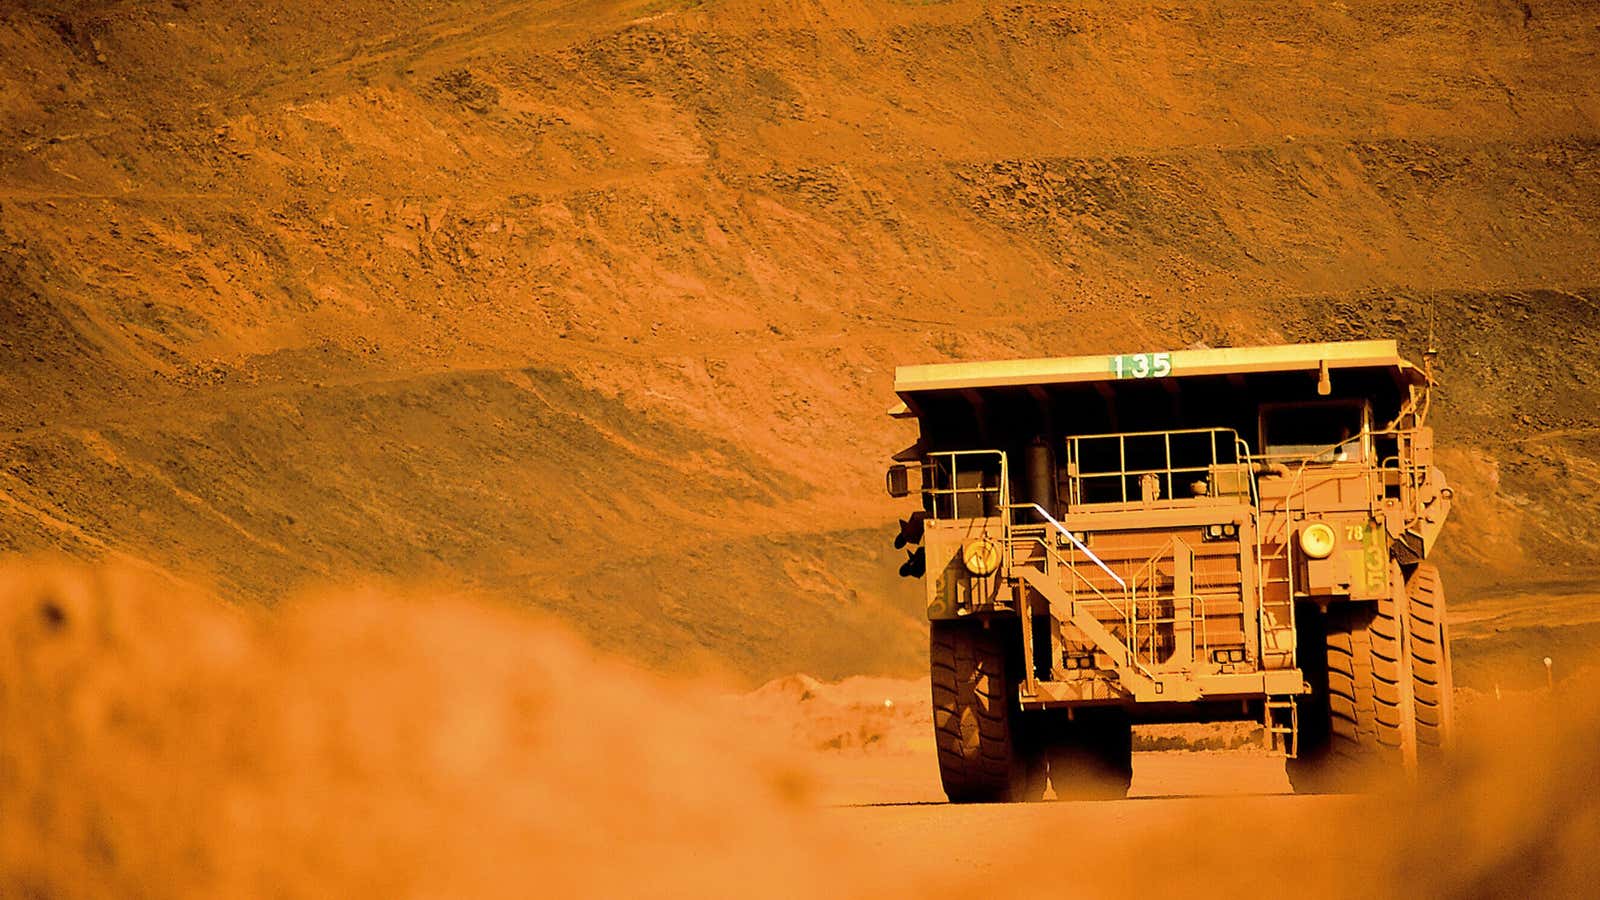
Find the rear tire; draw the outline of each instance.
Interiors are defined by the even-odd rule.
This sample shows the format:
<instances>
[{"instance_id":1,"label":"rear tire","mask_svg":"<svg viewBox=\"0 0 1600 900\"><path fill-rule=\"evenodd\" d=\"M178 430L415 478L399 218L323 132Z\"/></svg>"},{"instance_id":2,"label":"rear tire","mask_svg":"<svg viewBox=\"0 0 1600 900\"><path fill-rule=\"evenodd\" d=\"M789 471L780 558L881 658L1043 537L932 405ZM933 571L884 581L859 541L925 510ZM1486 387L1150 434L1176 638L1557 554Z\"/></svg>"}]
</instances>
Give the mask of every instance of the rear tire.
<instances>
[{"instance_id":1,"label":"rear tire","mask_svg":"<svg viewBox=\"0 0 1600 900\"><path fill-rule=\"evenodd\" d=\"M1036 744L1024 731L1015 697L1020 649L1013 653L1012 642L1002 637L1003 622L985 628L978 622L933 621L930 639L930 667L934 729L941 781L947 796L952 803L1010 802L1042 799L1045 779L1045 766Z\"/></svg>"},{"instance_id":2,"label":"rear tire","mask_svg":"<svg viewBox=\"0 0 1600 900\"><path fill-rule=\"evenodd\" d=\"M1419 764L1431 769L1441 765L1454 747L1453 693L1454 689L1444 590L1438 567L1424 561L1418 565L1406 581L1409 613L1411 661L1416 708L1416 734Z\"/></svg>"},{"instance_id":3,"label":"rear tire","mask_svg":"<svg viewBox=\"0 0 1600 900\"><path fill-rule=\"evenodd\" d=\"M1403 654L1405 624L1400 617L1398 603L1393 598L1372 602L1333 604L1320 623L1302 630L1302 639L1321 637L1324 649L1321 668L1306 664L1303 671L1314 693L1301 701L1302 734L1297 758L1285 762L1289 778L1297 792L1327 792L1360 789L1396 771L1405 771L1415 758L1408 753L1415 729L1409 659ZM1308 655L1316 651L1310 640L1301 646Z\"/></svg>"},{"instance_id":4,"label":"rear tire","mask_svg":"<svg viewBox=\"0 0 1600 900\"><path fill-rule=\"evenodd\" d=\"M1050 782L1058 800L1094 800L1126 798L1132 779L1132 726L1123 710L1087 710L1077 711L1074 721L1058 719L1050 730L1047 754Z\"/></svg>"}]
</instances>

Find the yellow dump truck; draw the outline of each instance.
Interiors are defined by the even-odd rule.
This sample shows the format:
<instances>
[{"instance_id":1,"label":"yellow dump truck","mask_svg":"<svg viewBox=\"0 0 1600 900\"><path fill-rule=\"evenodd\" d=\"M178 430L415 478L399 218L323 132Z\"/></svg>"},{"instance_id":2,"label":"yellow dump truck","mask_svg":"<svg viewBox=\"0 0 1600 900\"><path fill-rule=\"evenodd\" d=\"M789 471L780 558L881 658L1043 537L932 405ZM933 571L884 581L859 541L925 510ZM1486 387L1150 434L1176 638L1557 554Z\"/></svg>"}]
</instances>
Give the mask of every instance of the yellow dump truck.
<instances>
[{"instance_id":1,"label":"yellow dump truck","mask_svg":"<svg viewBox=\"0 0 1600 900\"><path fill-rule=\"evenodd\" d=\"M901 575L923 579L931 628L930 661L936 743L944 789L954 803L1040 799L1047 779L1059 798L1123 796L1131 780L1132 727L1137 723L1258 720L1300 790L1342 789L1383 771L1414 773L1438 762L1452 745L1451 674L1442 582L1428 555L1448 515L1452 493L1434 460L1427 372L1401 358L1392 340L905 366L896 371L894 417L916 419L919 439L896 456L886 478L890 495L921 500L900 525Z\"/></svg>"}]
</instances>

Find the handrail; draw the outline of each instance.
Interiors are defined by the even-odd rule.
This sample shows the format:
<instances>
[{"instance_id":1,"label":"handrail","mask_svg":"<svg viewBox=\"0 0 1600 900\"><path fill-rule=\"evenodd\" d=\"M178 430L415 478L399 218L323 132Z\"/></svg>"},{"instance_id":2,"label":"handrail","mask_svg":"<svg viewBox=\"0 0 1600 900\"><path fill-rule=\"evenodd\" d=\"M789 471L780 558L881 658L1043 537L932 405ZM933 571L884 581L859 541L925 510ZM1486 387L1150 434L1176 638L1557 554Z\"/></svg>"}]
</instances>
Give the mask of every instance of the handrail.
<instances>
[{"instance_id":1,"label":"handrail","mask_svg":"<svg viewBox=\"0 0 1600 900\"><path fill-rule=\"evenodd\" d=\"M1110 596L1086 576L1082 573L1042 536L1030 534L1024 537L1013 536L1009 542L1012 548L1011 565L1018 565L1015 561L1016 547L1020 544L1032 545L1037 544L1044 554L1059 565L1067 568L1071 575L1096 597L1098 601L1082 601L1086 602L1102 602L1110 605L1126 618L1126 612L1119 606L1119 601Z\"/></svg>"},{"instance_id":2,"label":"handrail","mask_svg":"<svg viewBox=\"0 0 1600 900\"><path fill-rule=\"evenodd\" d=\"M1286 491L1276 509L1276 527L1271 537L1257 530L1257 644L1264 664L1266 651L1267 615L1265 574L1269 560L1262 553L1263 544L1275 543L1278 549L1270 561L1283 561L1286 597L1285 604L1291 630L1297 634L1295 586L1295 567L1293 563L1293 526L1297 499L1303 505L1305 498L1305 487L1303 481L1310 460L1303 460L1294 468ZM1291 643L1290 667L1299 668L1299 642ZM1265 506L1262 502L1258 508L1265 512Z\"/></svg>"},{"instance_id":3,"label":"handrail","mask_svg":"<svg viewBox=\"0 0 1600 900\"><path fill-rule=\"evenodd\" d=\"M1097 602L1106 604L1121 617L1125 635L1121 640L1127 661L1134 670L1148 678L1155 678L1153 671L1142 661L1138 642L1139 622L1137 599L1127 582L1114 571L1047 511L1037 503L1011 505L1008 509L1033 510L1058 532L1066 536L1074 548L1081 551L1118 585L1123 593L1120 599L1107 594L1063 558L1059 551L1041 536L1031 538L1029 543L1037 541L1047 556L1064 565L1073 576L1091 591L1096 599L1081 601L1087 603Z\"/></svg>"},{"instance_id":4,"label":"handrail","mask_svg":"<svg viewBox=\"0 0 1600 900\"><path fill-rule=\"evenodd\" d=\"M1214 472L1225 467L1234 469L1247 480L1252 464L1248 445L1235 429L1223 427L1201 428L1111 433L1069 436L1067 440L1069 463L1069 506L1083 505L1095 506L1105 503L1130 503L1129 480L1152 476L1164 480L1167 499L1162 504L1189 503L1192 499L1177 497L1175 479L1187 475ZM1117 463L1115 468L1103 471L1083 472L1080 467L1084 445L1116 441ZM1197 465L1174 465L1174 438L1187 438L1205 435L1209 462ZM1130 468L1128 464L1129 441L1160 441L1159 450L1165 464L1157 468ZM1088 485L1117 481L1120 500L1088 502L1085 498ZM1250 487L1252 503L1258 502L1252 480ZM1230 450L1233 456L1231 461L1224 458Z\"/></svg>"},{"instance_id":5,"label":"handrail","mask_svg":"<svg viewBox=\"0 0 1600 900\"><path fill-rule=\"evenodd\" d=\"M1010 480L1007 454L1003 451L992 449L938 451L927 453L927 460L920 464L924 481L921 491L930 505L930 518L935 521L959 518L961 496L993 497L997 510L1004 510L1010 507ZM960 487L959 482L960 465L958 460L963 457L992 457L998 460L998 472L994 486L981 483L972 487ZM949 487L930 486L926 472L931 468L939 471L935 461L948 459L949 464L948 475ZM940 498L949 498L949 517L940 516ZM1002 522L1002 530L1009 536L1009 522Z\"/></svg>"},{"instance_id":6,"label":"handrail","mask_svg":"<svg viewBox=\"0 0 1600 900\"><path fill-rule=\"evenodd\" d=\"M1111 569L1081 541L1058 521L1047 511L1037 503L1016 504L1010 509L1031 509L1036 512L1059 532L1067 537L1070 542L1116 582L1125 591L1129 589L1127 583Z\"/></svg>"},{"instance_id":7,"label":"handrail","mask_svg":"<svg viewBox=\"0 0 1600 900\"><path fill-rule=\"evenodd\" d=\"M1120 616L1125 635L1121 640L1126 660L1140 674L1152 679L1156 676L1140 659L1137 643L1137 602L1129 595L1126 583L1060 525L1054 518L1041 510L1041 514L1058 529L1066 533L1075 546L1080 548L1123 587L1123 596L1119 599L1109 595L1064 558L1058 549L1041 535L1030 535L1025 539L1028 544L1038 544L1047 558L1066 568L1073 578L1092 593L1092 599L1077 601L1087 604L1104 603ZM1014 555L1018 538L1013 537L1008 543ZM1022 504L1012 508L1024 509L1037 504Z\"/></svg>"},{"instance_id":8,"label":"handrail","mask_svg":"<svg viewBox=\"0 0 1600 900\"><path fill-rule=\"evenodd\" d=\"M1414 442L1415 429L1396 431L1397 443L1397 452L1394 456L1384 457L1379 460L1378 471L1381 477L1388 471L1395 471L1397 487L1401 490L1400 505L1405 529L1409 530L1423 515L1417 504L1417 496L1426 482L1433 466L1415 461L1414 449L1408 453L1407 440Z\"/></svg>"},{"instance_id":9,"label":"handrail","mask_svg":"<svg viewBox=\"0 0 1600 900\"><path fill-rule=\"evenodd\" d=\"M1075 434L1068 437L1083 440L1090 440L1129 437L1142 437L1166 435L1182 435L1228 433L1237 437L1237 429L1219 426L1178 429L1160 429L1141 431L1119 432L1107 432L1079 435Z\"/></svg>"}]
</instances>

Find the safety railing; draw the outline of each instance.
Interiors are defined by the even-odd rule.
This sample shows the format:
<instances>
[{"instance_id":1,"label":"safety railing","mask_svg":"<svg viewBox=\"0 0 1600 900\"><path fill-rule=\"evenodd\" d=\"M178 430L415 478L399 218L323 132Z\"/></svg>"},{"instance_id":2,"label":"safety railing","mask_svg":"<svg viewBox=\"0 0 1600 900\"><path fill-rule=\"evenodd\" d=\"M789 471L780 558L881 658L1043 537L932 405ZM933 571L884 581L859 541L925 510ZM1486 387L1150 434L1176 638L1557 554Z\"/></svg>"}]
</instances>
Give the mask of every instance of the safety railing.
<instances>
[{"instance_id":1,"label":"safety railing","mask_svg":"<svg viewBox=\"0 0 1600 900\"><path fill-rule=\"evenodd\" d=\"M1255 455L1252 460L1259 467L1266 467L1289 473L1293 479L1292 484L1303 493L1308 473L1329 473L1339 471L1327 465L1346 461L1360 464L1365 477L1367 495L1373 495L1377 486L1386 487L1392 482L1399 487L1402 507L1407 510L1414 508L1416 497L1428 480L1431 466L1416 462L1415 443L1417 428L1391 428L1363 431L1336 443L1315 446L1296 453L1266 453ZM1368 456L1369 452L1376 453L1376 438L1394 438L1397 453L1392 456ZM1340 458L1341 451L1352 445L1360 447L1360 452ZM1347 467L1339 477L1349 477ZM1376 459L1376 466L1365 463Z\"/></svg>"},{"instance_id":2,"label":"safety railing","mask_svg":"<svg viewBox=\"0 0 1600 900\"><path fill-rule=\"evenodd\" d=\"M1003 525L1009 525L1010 483L1007 455L998 450L931 451L921 466L924 504L932 521L1001 516L1007 520Z\"/></svg>"},{"instance_id":3,"label":"safety railing","mask_svg":"<svg viewBox=\"0 0 1600 900\"><path fill-rule=\"evenodd\" d=\"M1245 626L1246 598L1240 594L1226 598L1207 597L1191 583L1186 590L1167 590L1160 564L1171 559L1176 569L1178 555L1188 555L1188 570L1194 574L1194 550L1176 540L1168 540L1160 549L1123 578L1090 551L1088 547L1064 528L1059 528L1069 539L1069 554L1081 553L1102 570L1120 587L1120 596L1107 592L1081 572L1076 560L1050 546L1047 527L1019 526L1013 531L1014 565L1028 565L1042 558L1050 558L1056 567L1066 567L1071 575L1064 586L1073 602L1104 623L1111 624L1135 669L1148 677L1181 648L1179 632L1186 632L1188 658L1197 662L1211 660L1210 619L1230 614ZM1171 603L1171 610L1163 610L1162 603ZM1170 636L1171 648L1161 646Z\"/></svg>"},{"instance_id":4,"label":"safety railing","mask_svg":"<svg viewBox=\"0 0 1600 900\"><path fill-rule=\"evenodd\" d=\"M1032 565L1036 559L1035 548L1041 551L1046 573L1052 574L1064 568L1071 576L1065 587L1074 603L1092 607L1102 605L1109 608L1116 620L1121 621L1126 659L1145 677L1154 678L1153 672L1139 657L1137 639L1140 617L1135 601L1129 592L1129 584L1099 557L1076 535L1066 528L1039 504L1030 503L1013 506L1009 509L1030 512L1044 520L1041 526L1012 526L1007 544L1009 566ZM1121 589L1122 597L1110 595L1080 571L1078 563L1072 556L1080 553L1107 575ZM1062 555L1052 536L1065 538L1072 555ZM1078 595L1080 588L1090 594L1089 598L1079 600ZM1026 553L1020 560L1018 551L1026 549Z\"/></svg>"},{"instance_id":5,"label":"safety railing","mask_svg":"<svg viewBox=\"0 0 1600 900\"><path fill-rule=\"evenodd\" d=\"M1187 506L1210 501L1228 501L1244 496L1256 502L1249 448L1234 429L1210 428L1071 436L1067 440L1068 462L1068 501L1071 508L1104 504L1135 504L1147 507Z\"/></svg>"},{"instance_id":6,"label":"safety railing","mask_svg":"<svg viewBox=\"0 0 1600 900\"><path fill-rule=\"evenodd\" d=\"M1391 432L1396 439L1396 456L1382 458L1379 467L1379 475L1386 487L1389 482L1389 473L1394 472L1394 481L1398 488L1400 505L1408 530L1416 519L1421 517L1420 499L1423 489L1430 479L1432 466L1417 462L1415 449L1416 429L1404 429Z\"/></svg>"},{"instance_id":7,"label":"safety railing","mask_svg":"<svg viewBox=\"0 0 1600 900\"><path fill-rule=\"evenodd\" d=\"M1179 623L1175 612L1171 617L1162 617L1159 612L1159 604L1164 599L1170 600L1175 605L1180 598L1176 592L1177 584L1171 594L1164 594L1160 591L1158 581L1161 576L1158 570L1158 563L1167 558L1174 558L1174 570L1180 550L1188 555L1192 572L1193 551L1170 538L1166 543L1137 570L1130 584L1130 596L1135 612L1134 634L1130 636L1134 644L1138 645L1139 625L1138 611L1140 604L1142 587L1145 603L1152 609L1147 621L1149 638L1147 652L1153 666L1158 662L1158 650L1157 643L1161 624L1169 624L1175 627ZM1183 598L1192 601L1192 597Z\"/></svg>"},{"instance_id":8,"label":"safety railing","mask_svg":"<svg viewBox=\"0 0 1600 900\"><path fill-rule=\"evenodd\" d=\"M1009 509L1029 511L1043 519L1045 523L1059 535L1066 538L1073 547L1080 551L1099 568L1126 590L1128 584L1102 560L1090 550L1080 538L1067 529L1037 502L1008 507Z\"/></svg>"}]
</instances>

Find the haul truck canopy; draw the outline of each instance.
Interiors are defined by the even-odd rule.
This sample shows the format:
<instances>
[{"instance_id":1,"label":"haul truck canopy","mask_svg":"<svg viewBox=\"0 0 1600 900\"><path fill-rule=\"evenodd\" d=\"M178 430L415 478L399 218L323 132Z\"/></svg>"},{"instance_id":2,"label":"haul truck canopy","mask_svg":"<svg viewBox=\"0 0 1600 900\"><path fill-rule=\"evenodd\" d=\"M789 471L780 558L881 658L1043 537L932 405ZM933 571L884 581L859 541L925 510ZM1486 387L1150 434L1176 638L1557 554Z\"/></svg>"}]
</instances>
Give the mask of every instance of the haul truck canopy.
<instances>
[{"instance_id":1,"label":"haul truck canopy","mask_svg":"<svg viewBox=\"0 0 1600 900\"><path fill-rule=\"evenodd\" d=\"M1065 385L1114 381L1136 381L1148 379L1242 376L1259 373L1305 372L1316 378L1324 370L1360 369L1379 370L1393 381L1397 389L1424 382L1423 372L1399 356L1395 340L1371 340L1238 348L1208 348L1144 354L1104 355L904 366L897 368L895 391L908 404L916 395L934 391L1043 385Z\"/></svg>"},{"instance_id":2,"label":"haul truck canopy","mask_svg":"<svg viewBox=\"0 0 1600 900\"><path fill-rule=\"evenodd\" d=\"M1401 358L1393 339L1289 345L904 366L896 370L895 391L902 402L889 410L891 416L921 419L922 441L906 458L928 450L965 449L976 446L1004 446L1033 436L1224 427L1233 429L1260 453L1260 416L1276 404L1357 401L1369 406L1365 427L1381 429L1417 402L1428 379L1421 369Z\"/></svg>"}]
</instances>

